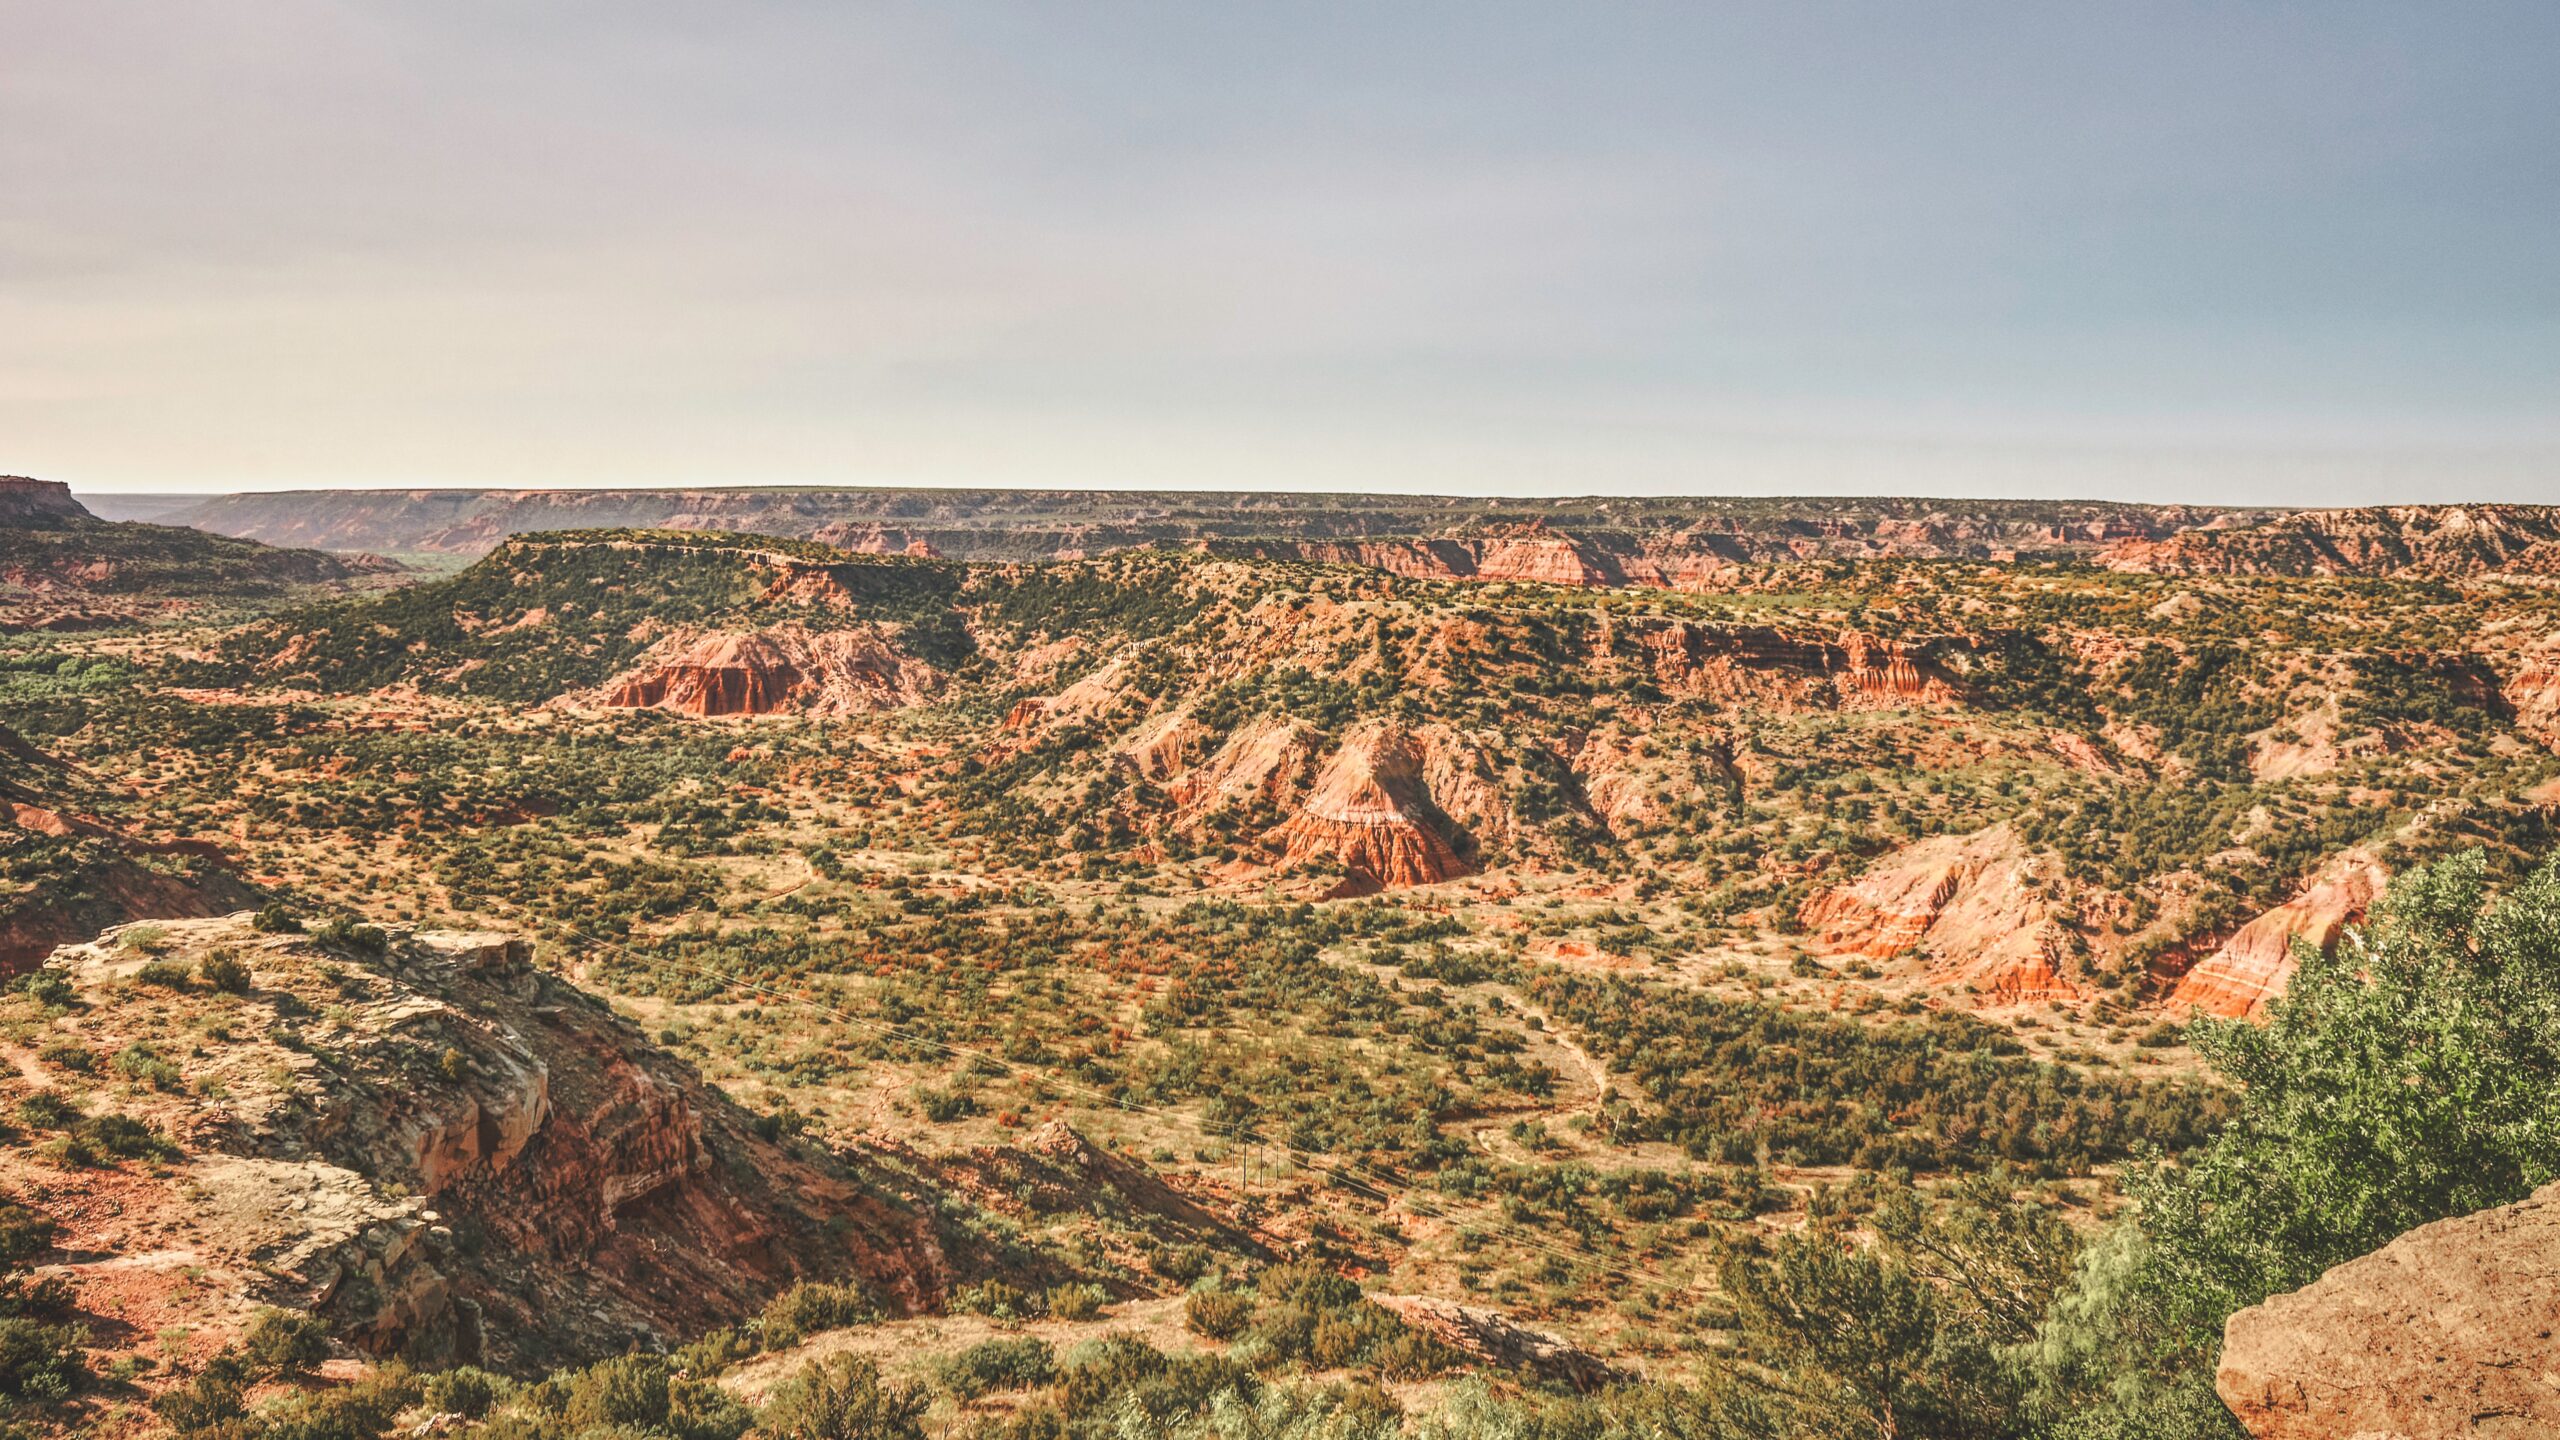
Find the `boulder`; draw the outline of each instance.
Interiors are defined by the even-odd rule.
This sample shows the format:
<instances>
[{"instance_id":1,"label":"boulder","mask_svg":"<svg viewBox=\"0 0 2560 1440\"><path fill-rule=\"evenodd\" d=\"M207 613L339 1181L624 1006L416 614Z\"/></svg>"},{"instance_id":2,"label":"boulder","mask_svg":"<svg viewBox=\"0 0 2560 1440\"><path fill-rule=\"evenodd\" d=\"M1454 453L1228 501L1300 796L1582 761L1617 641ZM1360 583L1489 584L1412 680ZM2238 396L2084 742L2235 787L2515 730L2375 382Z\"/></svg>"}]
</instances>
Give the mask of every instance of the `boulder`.
<instances>
[{"instance_id":1,"label":"boulder","mask_svg":"<svg viewBox=\"0 0 2560 1440\"><path fill-rule=\"evenodd\" d=\"M2310 1285L2241 1311L2228 1320L2216 1390L2255 1440L2519 1440L2560 1435L2560 1183L2518 1203L2421 1226L2371 1254L2336 1267Z\"/></svg>"}]
</instances>

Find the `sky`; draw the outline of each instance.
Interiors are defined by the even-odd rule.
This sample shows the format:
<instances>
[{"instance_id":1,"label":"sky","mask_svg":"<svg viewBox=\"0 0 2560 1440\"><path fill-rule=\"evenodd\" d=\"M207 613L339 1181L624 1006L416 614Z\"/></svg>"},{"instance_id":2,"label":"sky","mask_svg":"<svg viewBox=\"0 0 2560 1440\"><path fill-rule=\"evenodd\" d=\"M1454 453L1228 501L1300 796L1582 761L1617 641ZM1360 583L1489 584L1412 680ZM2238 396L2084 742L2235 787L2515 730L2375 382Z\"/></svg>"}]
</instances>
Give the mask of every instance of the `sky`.
<instances>
[{"instance_id":1,"label":"sky","mask_svg":"<svg viewBox=\"0 0 2560 1440\"><path fill-rule=\"evenodd\" d=\"M883 0L0 1L0 468L106 492L426 485L923 484L1500 493L2053 495L2305 505L2560 497L2560 4L2526 3L1751 3L887 3Z\"/></svg>"}]
</instances>

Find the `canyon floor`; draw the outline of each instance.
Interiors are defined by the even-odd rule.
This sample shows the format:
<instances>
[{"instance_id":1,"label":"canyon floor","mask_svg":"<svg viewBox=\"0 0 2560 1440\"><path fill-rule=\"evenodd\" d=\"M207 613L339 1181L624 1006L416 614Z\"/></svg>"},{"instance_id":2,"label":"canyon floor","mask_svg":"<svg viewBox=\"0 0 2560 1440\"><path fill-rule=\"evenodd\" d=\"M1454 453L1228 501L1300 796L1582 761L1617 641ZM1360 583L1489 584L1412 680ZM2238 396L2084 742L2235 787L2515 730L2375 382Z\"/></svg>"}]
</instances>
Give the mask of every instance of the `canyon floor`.
<instances>
[{"instance_id":1,"label":"canyon floor","mask_svg":"<svg viewBox=\"0 0 2560 1440\"><path fill-rule=\"evenodd\" d=\"M762 536L692 527L505 534L485 503L418 547L486 549L463 567L288 569L282 593L94 606L49 569L0 647L1 958L25 983L0 1008L0 1085L18 1115L0 1185L54 1228L23 1260L75 1287L89 1378L28 1413L96 1434L143 1433L277 1307L321 1318L329 1358L248 1389L271 1412L409 1364L525 1380L635 1352L692 1355L737 1406L761 1405L811 1360L868 1356L947 1428L1102 1424L1027 1356L1134 1336L1175 1375L1261 1375L1373 1418L1445 1410L1457 1386L1554 1401L1630 1383L1703 1394L1786 1363L1749 1325L1733 1268L1786 1243L1988 1186L2082 1238L2121 1216L2127 1176L2214 1136L2234 1104L2188 1026L2265 1023L2299 964L2344 942L2395 877L2462 853L2511 884L2550 849L2560 777L2560 622L2538 513L2392 533L2281 516L2005 514L1955 525L1886 516L1816 539L1702 545L1703 525L1597 545L1554 530L1255 540L1181 519L1145 547L1066 558L942 558L985 526L942 516L930 542L874 514Z\"/></svg>"}]
</instances>

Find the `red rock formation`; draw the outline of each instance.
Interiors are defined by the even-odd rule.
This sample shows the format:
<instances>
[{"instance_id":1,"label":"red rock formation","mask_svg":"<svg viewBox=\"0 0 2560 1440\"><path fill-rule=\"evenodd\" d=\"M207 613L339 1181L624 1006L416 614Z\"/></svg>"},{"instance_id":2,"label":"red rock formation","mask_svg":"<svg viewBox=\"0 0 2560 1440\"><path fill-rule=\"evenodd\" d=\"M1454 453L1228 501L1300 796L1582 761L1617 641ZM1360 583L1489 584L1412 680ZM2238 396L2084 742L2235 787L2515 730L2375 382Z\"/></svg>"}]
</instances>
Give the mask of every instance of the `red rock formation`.
<instances>
[{"instance_id":1,"label":"red rock formation","mask_svg":"<svg viewBox=\"0 0 2560 1440\"><path fill-rule=\"evenodd\" d=\"M2387 873L2372 856L2350 850L2327 862L2299 895L2251 920L2211 955L2187 972L2170 997L2170 1004L2231 1018L2256 1017L2270 1000L2283 993L2297 965L2292 945L2298 940L2325 952L2334 945L2345 926L2361 918L2386 885Z\"/></svg>"},{"instance_id":2,"label":"red rock formation","mask_svg":"<svg viewBox=\"0 0 2560 1440\"><path fill-rule=\"evenodd\" d=\"M2423 505L2297 512L2249 527L2190 530L2163 538L2130 540L2108 548L2099 561L2111 569L2157 574L2340 575L2387 577L2456 577L2489 573L2560 574L2560 508L2522 505Z\"/></svg>"},{"instance_id":3,"label":"red rock formation","mask_svg":"<svg viewBox=\"0 0 2560 1440\"><path fill-rule=\"evenodd\" d=\"M2373 1253L2338 1266L2310 1285L2243 1310L2228 1319L2216 1383L2218 1394L2255 1440L2453 1440L2457 1437L2524 1440L2560 1435L2560 1184L2518 1203L2421 1226Z\"/></svg>"},{"instance_id":4,"label":"red rock formation","mask_svg":"<svg viewBox=\"0 0 2560 1440\"><path fill-rule=\"evenodd\" d=\"M1202 815L1236 803L1280 805L1309 781L1316 757L1311 731L1302 723L1284 718L1265 717L1238 727L1205 762L1175 779L1171 788L1178 805L1191 814Z\"/></svg>"},{"instance_id":5,"label":"red rock formation","mask_svg":"<svg viewBox=\"0 0 2560 1440\"><path fill-rule=\"evenodd\" d=\"M1337 866L1345 875L1333 894L1369 893L1381 889L1438 883L1470 872L1440 828L1440 816L1424 782L1422 746L1400 727L1372 724L1350 735L1326 766L1301 810L1272 832L1288 864Z\"/></svg>"},{"instance_id":6,"label":"red rock formation","mask_svg":"<svg viewBox=\"0 0 2560 1440\"><path fill-rule=\"evenodd\" d=\"M171 1092L157 1121L191 1139L160 1206L218 1273L263 1273L361 1348L438 1360L483 1358L523 1368L623 1352L636 1338L673 1342L750 1314L797 1279L859 1279L892 1310L911 1309L939 1295L946 1263L929 1221L759 1135L752 1117L602 1003L530 964L530 946L506 935L393 931L382 954L324 949L307 936L263 935L243 915L159 923L155 947L184 964L219 949L249 966L255 982L225 1013L236 1029L196 1052L192 1072L221 1083L206 1096ZM146 957L112 933L50 961L78 991L125 988ZM101 1041L119 1044L188 1019L202 993L155 987L141 1003L120 1005ZM322 1065L294 1032L324 998L339 1011Z\"/></svg>"},{"instance_id":7,"label":"red rock formation","mask_svg":"<svg viewBox=\"0 0 2560 1440\"><path fill-rule=\"evenodd\" d=\"M2549 747L2560 750L2560 646L2544 646L2506 660L2499 686L2503 704L2512 714L2517 728Z\"/></svg>"},{"instance_id":8,"label":"red rock formation","mask_svg":"<svg viewBox=\"0 0 2560 1440\"><path fill-rule=\"evenodd\" d=\"M1798 917L1823 949L1884 961L1916 952L1928 955L1927 983L1966 989L1988 1004L2078 998L2081 990L2065 974L2069 940L2047 900L2029 883L2036 867L2004 824L1965 836L1937 836L1893 852L1848 886L1815 893L1803 904Z\"/></svg>"},{"instance_id":9,"label":"red rock formation","mask_svg":"<svg viewBox=\"0 0 2560 1440\"><path fill-rule=\"evenodd\" d=\"M655 647L636 667L597 690L594 702L610 708L661 708L696 716L756 715L789 712L851 715L915 704L933 689L938 677L927 665L903 655L867 630L819 630L790 625L747 634L724 632L671 639Z\"/></svg>"},{"instance_id":10,"label":"red rock formation","mask_svg":"<svg viewBox=\"0 0 2560 1440\"><path fill-rule=\"evenodd\" d=\"M1864 708L1947 705L1959 699L1954 680L1904 643L1849 631L1840 637L1835 678L1844 706Z\"/></svg>"},{"instance_id":11,"label":"red rock formation","mask_svg":"<svg viewBox=\"0 0 2560 1440\"><path fill-rule=\"evenodd\" d=\"M1916 641L1891 640L1853 631L1833 637L1792 633L1768 627L1712 627L1683 622L1641 630L1635 638L1655 682L1668 694L1732 704L1777 705L1803 709L1836 708L1865 709L1959 704L1962 690L1941 661L1941 652L1962 649L1968 642L1945 636Z\"/></svg>"},{"instance_id":12,"label":"red rock formation","mask_svg":"<svg viewBox=\"0 0 2560 1440\"><path fill-rule=\"evenodd\" d=\"M1149 781L1164 782L1185 771L1195 747L1207 733L1184 709L1174 709L1154 715L1115 747L1113 755L1137 775Z\"/></svg>"}]
</instances>

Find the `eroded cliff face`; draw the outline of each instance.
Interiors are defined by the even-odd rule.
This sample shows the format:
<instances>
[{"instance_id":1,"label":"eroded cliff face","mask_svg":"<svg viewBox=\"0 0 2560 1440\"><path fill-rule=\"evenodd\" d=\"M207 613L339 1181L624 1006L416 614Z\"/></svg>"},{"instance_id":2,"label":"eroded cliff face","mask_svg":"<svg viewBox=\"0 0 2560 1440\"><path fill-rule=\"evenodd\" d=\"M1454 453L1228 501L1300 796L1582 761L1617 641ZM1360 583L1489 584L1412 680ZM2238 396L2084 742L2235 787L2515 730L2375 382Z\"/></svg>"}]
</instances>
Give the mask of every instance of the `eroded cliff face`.
<instances>
[{"instance_id":1,"label":"eroded cliff face","mask_svg":"<svg viewBox=\"0 0 2560 1440\"><path fill-rule=\"evenodd\" d=\"M2545 746L2560 750L2560 646L2547 645L2534 648L2506 660L2498 683L2501 699L2513 715L2516 727Z\"/></svg>"},{"instance_id":2,"label":"eroded cliff face","mask_svg":"<svg viewBox=\"0 0 2560 1440\"><path fill-rule=\"evenodd\" d=\"M1768 627L1712 627L1683 622L1649 629L1636 637L1653 679L1669 695L1728 704L1782 705L1796 709L1865 709L1948 706L1962 702L1962 688L1951 663L1970 654L1973 642L1952 636L1898 641L1849 630L1835 635L1801 634Z\"/></svg>"},{"instance_id":3,"label":"eroded cliff face","mask_svg":"<svg viewBox=\"0 0 2560 1440\"><path fill-rule=\"evenodd\" d=\"M0 524L36 524L94 519L92 515L72 494L67 483L20 476L0 476Z\"/></svg>"},{"instance_id":4,"label":"eroded cliff face","mask_svg":"<svg viewBox=\"0 0 2560 1440\"><path fill-rule=\"evenodd\" d=\"M238 914L116 930L49 960L82 1000L82 1043L117 1051L213 1033L187 1063L191 1087L148 1096L151 1117L181 1140L187 1158L167 1168L166 1195L122 1204L127 1232L85 1240L91 1248L149 1256L176 1254L248 1298L312 1309L353 1344L375 1352L526 1368L680 1339L750 1313L796 1279L859 1279L892 1308L912 1308L938 1297L946 1270L924 1203L897 1207L851 1176L760 1138L745 1113L596 1000L532 966L526 943L505 935L393 931L379 950L321 947L306 936L261 934ZM247 967L246 989L135 984L135 974L152 959L199 965L218 954Z\"/></svg>"},{"instance_id":5,"label":"eroded cliff face","mask_svg":"<svg viewBox=\"0 0 2560 1440\"><path fill-rule=\"evenodd\" d=\"M2493 573L2539 575L2560 573L2560 517L2550 507L2513 505L2387 506L2300 512L2251 526L2189 530L2162 538L2127 540L2108 549L2099 559L2108 568L2139 573L2449 578Z\"/></svg>"},{"instance_id":6,"label":"eroded cliff face","mask_svg":"<svg viewBox=\"0 0 2560 1440\"><path fill-rule=\"evenodd\" d=\"M607 708L657 708L700 717L802 713L821 716L866 713L914 705L934 692L941 678L933 668L898 651L891 643L868 629L814 630L796 623L750 632L715 632L673 637L655 647L634 666L581 700Z\"/></svg>"},{"instance_id":7,"label":"eroded cliff face","mask_svg":"<svg viewBox=\"0 0 2560 1440\"><path fill-rule=\"evenodd\" d=\"M2371 1254L2336 1267L2310 1285L2241 1311L2229 1318L2217 1379L2218 1393L2255 1440L2536 1440L2560 1434L2560 1184L2518 1203L2421 1226Z\"/></svg>"},{"instance_id":8,"label":"eroded cliff face","mask_svg":"<svg viewBox=\"0 0 2560 1440\"><path fill-rule=\"evenodd\" d=\"M1925 983L1964 991L1985 1004L2080 998L2081 989L2068 975L2069 939L2045 893L2035 882L2036 865L2005 824L1963 836L1936 836L1892 852L1850 885L1819 892L1807 899L1798 917L1820 947L1881 962L1914 955L1925 959Z\"/></svg>"},{"instance_id":9,"label":"eroded cliff face","mask_svg":"<svg viewBox=\"0 0 2560 1440\"><path fill-rule=\"evenodd\" d=\"M2324 952L2334 946L2347 925L2361 919L2387 884L2387 872L2371 855L2351 850L2328 861L2296 897L2259 915L2185 974L2170 997L2170 1004L2230 1018L2253 1018L2284 990L2298 965L2292 948L2297 940Z\"/></svg>"},{"instance_id":10,"label":"eroded cliff face","mask_svg":"<svg viewBox=\"0 0 2560 1440\"><path fill-rule=\"evenodd\" d=\"M1394 724L1370 723L1352 732L1327 762L1302 806L1271 835L1283 853L1283 864L1339 871L1341 878L1328 893L1348 895L1437 883L1472 872L1451 842L1448 821L1425 782L1426 748L1415 735Z\"/></svg>"}]
</instances>

